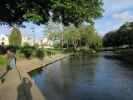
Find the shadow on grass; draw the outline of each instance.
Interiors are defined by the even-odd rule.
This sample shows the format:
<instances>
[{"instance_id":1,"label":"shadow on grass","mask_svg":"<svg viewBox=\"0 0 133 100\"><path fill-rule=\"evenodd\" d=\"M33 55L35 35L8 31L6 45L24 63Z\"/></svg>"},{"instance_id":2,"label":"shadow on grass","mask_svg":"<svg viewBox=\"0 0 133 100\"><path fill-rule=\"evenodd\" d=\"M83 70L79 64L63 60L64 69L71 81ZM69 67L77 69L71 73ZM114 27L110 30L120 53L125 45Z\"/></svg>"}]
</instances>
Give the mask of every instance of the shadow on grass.
<instances>
[{"instance_id":1,"label":"shadow on grass","mask_svg":"<svg viewBox=\"0 0 133 100\"><path fill-rule=\"evenodd\" d=\"M18 87L17 90L18 95L17 93L17 99L15 100L32 100L32 96L31 91L32 84L30 80L28 78L24 77L22 80L22 81Z\"/></svg>"}]
</instances>

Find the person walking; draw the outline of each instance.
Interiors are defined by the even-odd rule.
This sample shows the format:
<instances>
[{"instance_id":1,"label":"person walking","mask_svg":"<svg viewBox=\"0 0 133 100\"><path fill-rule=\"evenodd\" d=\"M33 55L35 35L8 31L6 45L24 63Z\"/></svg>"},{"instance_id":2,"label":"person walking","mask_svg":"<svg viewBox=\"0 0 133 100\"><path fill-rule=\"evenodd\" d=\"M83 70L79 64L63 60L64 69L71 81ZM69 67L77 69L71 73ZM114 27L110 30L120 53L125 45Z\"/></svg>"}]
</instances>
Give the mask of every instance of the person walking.
<instances>
[{"instance_id":1,"label":"person walking","mask_svg":"<svg viewBox=\"0 0 133 100\"><path fill-rule=\"evenodd\" d=\"M15 53L10 50L12 49L7 49L6 53L7 52L6 54L7 58L7 68L5 73L1 75L0 73L0 79L2 83L4 82L6 74L10 71L9 70L13 69L12 70L18 69L16 67L16 58ZM19 74L20 77L20 72L17 70ZM5 51L4 50L4 52L5 52Z\"/></svg>"},{"instance_id":2,"label":"person walking","mask_svg":"<svg viewBox=\"0 0 133 100\"><path fill-rule=\"evenodd\" d=\"M16 57L15 52L14 52L10 49L8 49L7 52L8 65L7 69L9 70L7 71L11 70L15 70L19 73L18 74L21 81L21 76L20 72L17 67L16 64Z\"/></svg>"},{"instance_id":3,"label":"person walking","mask_svg":"<svg viewBox=\"0 0 133 100\"><path fill-rule=\"evenodd\" d=\"M8 65L8 70L11 69L16 69L16 58L15 53L10 50L12 49L8 49L7 51L7 55Z\"/></svg>"}]
</instances>

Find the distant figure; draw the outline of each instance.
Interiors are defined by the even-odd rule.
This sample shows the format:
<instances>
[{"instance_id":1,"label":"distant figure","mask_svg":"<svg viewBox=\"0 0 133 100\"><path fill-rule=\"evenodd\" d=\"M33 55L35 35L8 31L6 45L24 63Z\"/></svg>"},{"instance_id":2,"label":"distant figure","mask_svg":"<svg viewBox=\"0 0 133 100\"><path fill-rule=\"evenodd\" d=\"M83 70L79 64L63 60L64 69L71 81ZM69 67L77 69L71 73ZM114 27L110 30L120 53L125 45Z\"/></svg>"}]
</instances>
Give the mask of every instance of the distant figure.
<instances>
[{"instance_id":1,"label":"distant figure","mask_svg":"<svg viewBox=\"0 0 133 100\"><path fill-rule=\"evenodd\" d=\"M0 46L0 54L5 54L6 53L6 49L3 41Z\"/></svg>"},{"instance_id":2,"label":"distant figure","mask_svg":"<svg viewBox=\"0 0 133 100\"><path fill-rule=\"evenodd\" d=\"M10 50L12 49L8 49L7 52L8 65L8 69L16 69L16 58L15 53Z\"/></svg>"},{"instance_id":3,"label":"distant figure","mask_svg":"<svg viewBox=\"0 0 133 100\"><path fill-rule=\"evenodd\" d=\"M19 85L17 89L18 95L17 96L17 100L32 100L32 96L31 91L32 84L30 80L26 77L25 76L22 80L21 84Z\"/></svg>"}]
</instances>

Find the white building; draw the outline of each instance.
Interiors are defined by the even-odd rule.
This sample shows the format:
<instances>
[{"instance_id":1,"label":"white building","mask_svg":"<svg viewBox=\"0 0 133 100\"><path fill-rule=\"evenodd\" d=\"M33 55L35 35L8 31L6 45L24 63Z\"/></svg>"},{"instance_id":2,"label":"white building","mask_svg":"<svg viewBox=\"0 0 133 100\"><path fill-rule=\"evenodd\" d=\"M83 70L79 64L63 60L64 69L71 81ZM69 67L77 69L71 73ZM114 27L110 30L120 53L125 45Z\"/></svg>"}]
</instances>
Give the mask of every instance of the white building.
<instances>
[{"instance_id":1,"label":"white building","mask_svg":"<svg viewBox=\"0 0 133 100\"><path fill-rule=\"evenodd\" d=\"M5 34L0 34L0 46L3 41L4 45L9 45L9 43L8 36L4 35Z\"/></svg>"},{"instance_id":2,"label":"white building","mask_svg":"<svg viewBox=\"0 0 133 100\"><path fill-rule=\"evenodd\" d=\"M53 45L53 41L49 40L47 40L49 39L45 37L44 39L43 37L42 43L46 45L51 46Z\"/></svg>"},{"instance_id":3,"label":"white building","mask_svg":"<svg viewBox=\"0 0 133 100\"><path fill-rule=\"evenodd\" d=\"M39 39L35 41L32 36L23 36L22 39L22 46L27 43L28 44L32 46L34 45L34 43L38 44L40 46L45 48L49 48L53 46L53 41L50 40L46 37L45 37L41 39ZM4 35L5 34L0 34L0 45L2 42L6 45L10 45L9 44L8 36Z\"/></svg>"},{"instance_id":4,"label":"white building","mask_svg":"<svg viewBox=\"0 0 133 100\"><path fill-rule=\"evenodd\" d=\"M47 37L44 37L42 41L43 44L47 46L53 46L53 41L48 39Z\"/></svg>"}]
</instances>

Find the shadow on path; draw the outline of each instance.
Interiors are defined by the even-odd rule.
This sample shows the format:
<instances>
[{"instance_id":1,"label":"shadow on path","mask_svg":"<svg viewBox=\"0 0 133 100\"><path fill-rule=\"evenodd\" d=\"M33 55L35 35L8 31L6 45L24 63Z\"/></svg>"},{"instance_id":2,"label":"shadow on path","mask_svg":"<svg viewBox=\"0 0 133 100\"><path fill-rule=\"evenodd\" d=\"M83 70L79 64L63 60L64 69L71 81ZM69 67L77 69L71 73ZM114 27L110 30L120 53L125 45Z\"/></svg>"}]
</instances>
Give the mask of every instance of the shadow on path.
<instances>
[{"instance_id":1,"label":"shadow on path","mask_svg":"<svg viewBox=\"0 0 133 100\"><path fill-rule=\"evenodd\" d=\"M17 93L17 99L15 100L32 100L32 96L31 91L32 84L30 80L28 78L24 77L22 80L22 81L18 87L17 90L18 95Z\"/></svg>"},{"instance_id":2,"label":"shadow on path","mask_svg":"<svg viewBox=\"0 0 133 100\"><path fill-rule=\"evenodd\" d=\"M3 83L5 80L5 78L4 78L9 71L9 70L5 71L4 73L0 74L0 81Z\"/></svg>"}]
</instances>

